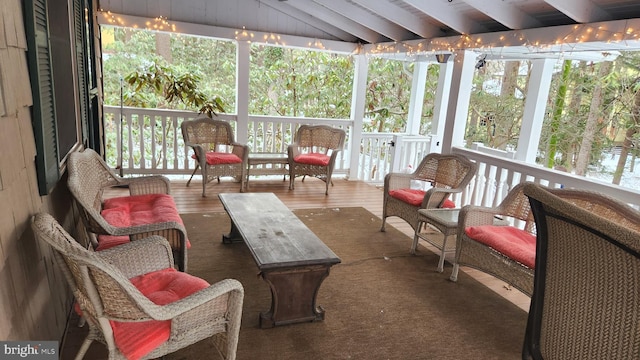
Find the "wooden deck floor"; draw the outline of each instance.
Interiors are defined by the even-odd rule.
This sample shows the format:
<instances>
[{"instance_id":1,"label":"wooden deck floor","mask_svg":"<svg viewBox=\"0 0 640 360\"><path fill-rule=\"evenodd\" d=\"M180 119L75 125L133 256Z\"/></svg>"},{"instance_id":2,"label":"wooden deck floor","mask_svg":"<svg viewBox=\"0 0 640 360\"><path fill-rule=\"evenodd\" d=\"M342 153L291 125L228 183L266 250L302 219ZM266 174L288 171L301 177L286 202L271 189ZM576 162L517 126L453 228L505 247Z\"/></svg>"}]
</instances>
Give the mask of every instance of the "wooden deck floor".
<instances>
[{"instance_id":1,"label":"wooden deck floor","mask_svg":"<svg viewBox=\"0 0 640 360\"><path fill-rule=\"evenodd\" d=\"M345 179L334 179L334 186L330 187L328 196L324 195L324 183L318 179L308 178L303 182L296 180L296 188L291 192L288 188L288 182L272 177L264 180L252 178L249 183L249 192L274 192L281 201L291 209L312 208L319 208L323 207L332 208L360 206L365 208L377 216L382 217L382 187L358 181L349 181ZM201 196L202 186L199 178L194 178L190 186L186 188L186 180L172 180L172 192L180 213L193 213L211 211L225 211L216 194L222 192L239 192L239 183L229 180L223 180L220 184L212 183L208 185L206 199ZM511 288L505 283L491 276L476 270L468 268L461 269L518 306L527 311L529 310L530 298L519 291ZM396 217L387 218L387 223L395 227L409 236L413 238L413 230L407 223ZM428 243L422 242L423 247L434 250ZM449 254L447 260L451 261L453 254ZM412 244L407 242L407 252ZM450 271L451 267L445 267L445 271ZM434 264L433 271L436 271L437 264Z\"/></svg>"}]
</instances>

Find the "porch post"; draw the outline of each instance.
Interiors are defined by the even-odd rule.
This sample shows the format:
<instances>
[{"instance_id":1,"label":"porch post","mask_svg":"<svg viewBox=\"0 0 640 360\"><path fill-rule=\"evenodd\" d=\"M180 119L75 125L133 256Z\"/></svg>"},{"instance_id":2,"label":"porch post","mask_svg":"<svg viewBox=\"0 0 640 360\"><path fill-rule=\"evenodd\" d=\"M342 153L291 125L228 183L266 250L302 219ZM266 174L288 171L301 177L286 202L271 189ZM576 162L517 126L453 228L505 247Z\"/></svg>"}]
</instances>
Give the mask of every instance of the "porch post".
<instances>
[{"instance_id":1,"label":"porch post","mask_svg":"<svg viewBox=\"0 0 640 360\"><path fill-rule=\"evenodd\" d=\"M431 122L431 139L429 152L442 153L442 145L444 129L447 113L447 107L451 90L451 86L453 70L453 56L450 56L447 62L439 64L439 75L434 104L434 110Z\"/></svg>"},{"instance_id":2,"label":"porch post","mask_svg":"<svg viewBox=\"0 0 640 360\"><path fill-rule=\"evenodd\" d=\"M248 112L249 100L250 61L250 43L245 41L238 41L237 46L237 57L236 62L237 66L236 73L236 87L237 91L236 98L236 112L237 116L236 120L237 132L237 137L236 141L240 143L247 144L248 140L248 128L249 116Z\"/></svg>"},{"instance_id":3,"label":"porch post","mask_svg":"<svg viewBox=\"0 0 640 360\"><path fill-rule=\"evenodd\" d=\"M360 148L362 137L366 95L368 71L368 58L363 54L358 54L353 56L355 60L351 107L351 117L353 124L350 131L348 144L349 162L349 170L348 179L358 179Z\"/></svg>"},{"instance_id":4,"label":"porch post","mask_svg":"<svg viewBox=\"0 0 640 360\"><path fill-rule=\"evenodd\" d=\"M412 83L406 128L405 132L411 135L420 135L420 130L421 118L423 106L427 72L429 63L425 61L415 61L412 77Z\"/></svg>"},{"instance_id":5,"label":"porch post","mask_svg":"<svg viewBox=\"0 0 640 360\"><path fill-rule=\"evenodd\" d=\"M537 59L532 61L532 68L528 86L528 92L526 96L526 101L523 112L523 116L515 159L534 164L539 144L547 101L549 94L553 71L557 59ZM526 133L526 137L521 135Z\"/></svg>"},{"instance_id":6,"label":"porch post","mask_svg":"<svg viewBox=\"0 0 640 360\"><path fill-rule=\"evenodd\" d=\"M442 153L449 154L453 146L463 146L466 126L473 78L475 66L477 59L477 53L467 50L455 51L455 53L450 95L447 105L446 118L443 135L442 144Z\"/></svg>"}]
</instances>

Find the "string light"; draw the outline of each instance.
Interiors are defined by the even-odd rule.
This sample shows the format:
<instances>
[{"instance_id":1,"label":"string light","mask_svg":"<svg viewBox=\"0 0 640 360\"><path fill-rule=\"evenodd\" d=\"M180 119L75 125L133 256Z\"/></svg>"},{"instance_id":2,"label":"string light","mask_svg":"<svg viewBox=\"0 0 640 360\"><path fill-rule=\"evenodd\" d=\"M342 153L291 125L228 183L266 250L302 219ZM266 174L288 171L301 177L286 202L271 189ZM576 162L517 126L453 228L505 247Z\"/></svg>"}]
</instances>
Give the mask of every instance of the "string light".
<instances>
[{"instance_id":1,"label":"string light","mask_svg":"<svg viewBox=\"0 0 640 360\"><path fill-rule=\"evenodd\" d=\"M525 47L530 54L555 52L565 55L581 51L580 44L595 41L608 44L619 44L607 51L624 50L633 46L638 48L639 34L630 23L637 24L628 19L618 30L609 30L607 26L617 26L606 23L597 25L589 24L578 24L568 27L560 27L569 30L564 33L558 33L555 39L540 40L531 38L531 31L525 30L520 30L498 35L491 33L473 35L465 34L455 37L404 41L366 45L358 44L351 53L356 54L365 54L366 56L401 55L408 59L413 59L419 56L433 56L444 53L454 53L461 50L468 50L500 56L502 49L515 45ZM99 10L108 23L119 26L156 31L166 31L180 33L176 26L165 17L161 16L140 23L133 20L125 21L122 16L114 14L109 11ZM256 40L263 44L270 45L286 46L282 36L274 33L261 34L260 38L256 39L255 33L248 30L244 27L240 30L235 30L235 40L240 41L252 42ZM318 38L305 44L310 48L331 51L331 48Z\"/></svg>"},{"instance_id":2,"label":"string light","mask_svg":"<svg viewBox=\"0 0 640 360\"><path fill-rule=\"evenodd\" d=\"M245 27L243 26L242 30L236 30L235 33L235 39L238 41L245 41L250 43L253 39L255 35L253 34L255 33L247 31Z\"/></svg>"},{"instance_id":3,"label":"string light","mask_svg":"<svg viewBox=\"0 0 640 360\"><path fill-rule=\"evenodd\" d=\"M139 23L126 23L122 17L114 15L109 11L98 10L103 14L104 14L108 22L111 24L124 27L130 27L136 29L143 29L153 31L160 31L177 32L176 25L169 22L167 17L161 16L156 17L152 20L148 20L144 22L144 26L141 27Z\"/></svg>"}]
</instances>

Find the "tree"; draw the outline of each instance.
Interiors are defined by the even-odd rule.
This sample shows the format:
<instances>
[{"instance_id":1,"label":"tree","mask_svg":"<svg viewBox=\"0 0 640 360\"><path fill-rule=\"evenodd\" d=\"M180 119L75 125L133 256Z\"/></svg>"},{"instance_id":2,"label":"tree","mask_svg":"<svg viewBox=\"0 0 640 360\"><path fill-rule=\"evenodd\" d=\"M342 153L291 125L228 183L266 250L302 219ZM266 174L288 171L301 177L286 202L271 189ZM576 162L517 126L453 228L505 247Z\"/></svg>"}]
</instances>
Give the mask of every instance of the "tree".
<instances>
[{"instance_id":1,"label":"tree","mask_svg":"<svg viewBox=\"0 0 640 360\"><path fill-rule=\"evenodd\" d=\"M571 60L565 60L563 64L560 83L554 104L554 108L553 115L550 126L550 132L551 136L549 141L549 145L546 166L550 168L554 167L557 148L558 146L558 131L560 126L562 114L564 109L564 105L567 89L567 84L569 79L569 75L571 71Z\"/></svg>"},{"instance_id":2,"label":"tree","mask_svg":"<svg viewBox=\"0 0 640 360\"><path fill-rule=\"evenodd\" d=\"M592 94L590 108L582 138L575 167L575 171L576 175L585 175L589 163L591 158L591 151L595 136L598 129L598 121L601 117L601 106L603 103L604 94L606 83L604 82L598 82ZM606 61L599 64L599 68L597 76L598 79L603 79L610 73L612 66L612 62Z\"/></svg>"},{"instance_id":3,"label":"tree","mask_svg":"<svg viewBox=\"0 0 640 360\"><path fill-rule=\"evenodd\" d=\"M221 98L217 96L210 99L199 89L199 77L187 73L175 75L173 67L167 66L160 66L154 63L144 72L134 72L126 77L127 83L134 87L133 93L124 100L127 106L147 107L146 95L150 92L163 97L167 102L155 107L175 108L178 104L182 104L187 108L198 108L200 112L212 117L218 112L225 112L224 105Z\"/></svg>"}]
</instances>

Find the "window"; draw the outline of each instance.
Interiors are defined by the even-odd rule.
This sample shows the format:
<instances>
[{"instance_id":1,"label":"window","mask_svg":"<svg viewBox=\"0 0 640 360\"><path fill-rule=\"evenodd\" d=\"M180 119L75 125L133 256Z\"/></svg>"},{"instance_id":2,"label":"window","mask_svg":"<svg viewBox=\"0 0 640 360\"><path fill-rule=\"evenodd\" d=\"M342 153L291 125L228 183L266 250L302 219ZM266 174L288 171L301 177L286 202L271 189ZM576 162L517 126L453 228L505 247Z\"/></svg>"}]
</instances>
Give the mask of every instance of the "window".
<instances>
[{"instance_id":1,"label":"window","mask_svg":"<svg viewBox=\"0 0 640 360\"><path fill-rule=\"evenodd\" d=\"M85 131L92 124L96 124L96 118L90 106L91 102L89 85L88 79L96 79L86 65L93 56L88 51L92 46L93 38L85 31L88 20L84 11L91 13L90 3L86 0L74 0L62 7L59 1L29 0L25 2L25 24L28 46L28 59L33 97L32 118L37 151L36 162L40 195L47 195L60 178L60 165L68 153L83 143L92 143L95 138Z\"/></svg>"}]
</instances>

